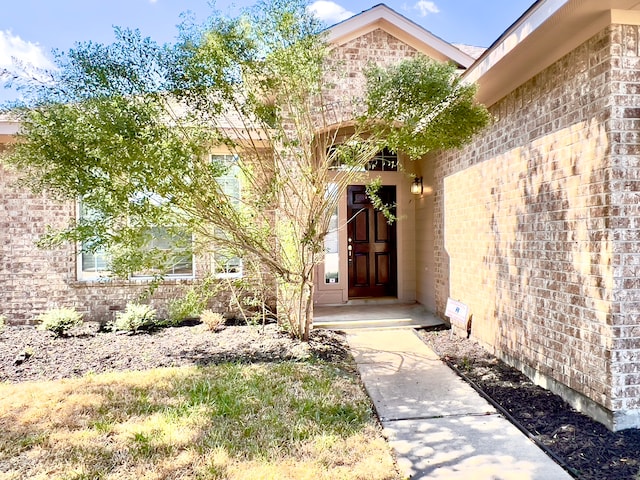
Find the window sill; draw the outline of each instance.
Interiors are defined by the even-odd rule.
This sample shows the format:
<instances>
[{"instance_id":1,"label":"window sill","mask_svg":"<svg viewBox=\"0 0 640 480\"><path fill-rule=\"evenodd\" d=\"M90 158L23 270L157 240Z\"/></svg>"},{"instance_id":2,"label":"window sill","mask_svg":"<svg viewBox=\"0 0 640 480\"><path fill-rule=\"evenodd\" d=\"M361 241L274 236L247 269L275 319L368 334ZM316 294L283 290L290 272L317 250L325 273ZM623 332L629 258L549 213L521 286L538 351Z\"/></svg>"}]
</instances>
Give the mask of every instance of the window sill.
<instances>
[{"instance_id":1,"label":"window sill","mask_svg":"<svg viewBox=\"0 0 640 480\"><path fill-rule=\"evenodd\" d=\"M215 274L213 278L223 280L228 279L240 279L244 277L243 273L239 273L227 274L220 273L222 274Z\"/></svg>"},{"instance_id":2,"label":"window sill","mask_svg":"<svg viewBox=\"0 0 640 480\"><path fill-rule=\"evenodd\" d=\"M79 288L84 287L107 287L130 286L141 286L150 284L154 281L153 277L133 277L128 279L104 277L97 277L95 278L78 279L68 282L70 286ZM184 276L166 277L158 283L161 285L176 285L193 283L196 278L192 276Z\"/></svg>"}]
</instances>

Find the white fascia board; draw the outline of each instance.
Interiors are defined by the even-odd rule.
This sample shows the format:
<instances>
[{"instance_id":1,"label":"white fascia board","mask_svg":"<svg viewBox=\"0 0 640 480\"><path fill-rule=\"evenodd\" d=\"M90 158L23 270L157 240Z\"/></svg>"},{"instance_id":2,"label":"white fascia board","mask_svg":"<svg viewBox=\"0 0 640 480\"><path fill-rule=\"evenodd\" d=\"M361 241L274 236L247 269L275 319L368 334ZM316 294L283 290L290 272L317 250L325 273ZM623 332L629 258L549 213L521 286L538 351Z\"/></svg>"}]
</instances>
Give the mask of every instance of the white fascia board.
<instances>
[{"instance_id":1,"label":"white fascia board","mask_svg":"<svg viewBox=\"0 0 640 480\"><path fill-rule=\"evenodd\" d=\"M20 123L13 121L4 121L0 120L0 135L15 135L19 132L20 128Z\"/></svg>"},{"instance_id":2,"label":"white fascia board","mask_svg":"<svg viewBox=\"0 0 640 480\"><path fill-rule=\"evenodd\" d=\"M552 17L556 12L571 0L542 0L518 20L480 57L476 63L464 73L463 78L470 83L477 82L484 74L505 57L530 35L544 23Z\"/></svg>"},{"instance_id":3,"label":"white fascia board","mask_svg":"<svg viewBox=\"0 0 640 480\"><path fill-rule=\"evenodd\" d=\"M354 16L329 28L327 32L327 41L330 43L335 43L348 36L353 32L364 29L368 26L380 21L385 20L431 48L442 53L442 54L458 64L466 68L473 64L474 59L457 48L429 32L417 24L396 12L383 4L381 4Z\"/></svg>"}]
</instances>

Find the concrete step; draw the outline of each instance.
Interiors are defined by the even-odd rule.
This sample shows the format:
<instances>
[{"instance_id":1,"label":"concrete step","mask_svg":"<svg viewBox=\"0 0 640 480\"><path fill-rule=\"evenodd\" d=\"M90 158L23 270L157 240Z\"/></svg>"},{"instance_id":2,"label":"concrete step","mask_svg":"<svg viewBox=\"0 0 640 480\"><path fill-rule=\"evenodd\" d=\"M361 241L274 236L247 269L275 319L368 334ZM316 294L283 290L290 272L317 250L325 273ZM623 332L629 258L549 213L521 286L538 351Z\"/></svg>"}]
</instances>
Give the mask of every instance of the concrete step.
<instances>
[{"instance_id":1,"label":"concrete step","mask_svg":"<svg viewBox=\"0 0 640 480\"><path fill-rule=\"evenodd\" d=\"M416 320L408 318L409 319L401 319L363 320L358 320L314 321L314 327L335 330L358 329L388 329L417 328L434 327L433 322ZM444 325L441 321L436 326Z\"/></svg>"},{"instance_id":2,"label":"concrete step","mask_svg":"<svg viewBox=\"0 0 640 480\"><path fill-rule=\"evenodd\" d=\"M411 329L443 326L444 322L433 314L429 312L420 304L363 304L359 305L329 306L316 307L314 313L314 328L321 328L339 330L364 329Z\"/></svg>"}]
</instances>

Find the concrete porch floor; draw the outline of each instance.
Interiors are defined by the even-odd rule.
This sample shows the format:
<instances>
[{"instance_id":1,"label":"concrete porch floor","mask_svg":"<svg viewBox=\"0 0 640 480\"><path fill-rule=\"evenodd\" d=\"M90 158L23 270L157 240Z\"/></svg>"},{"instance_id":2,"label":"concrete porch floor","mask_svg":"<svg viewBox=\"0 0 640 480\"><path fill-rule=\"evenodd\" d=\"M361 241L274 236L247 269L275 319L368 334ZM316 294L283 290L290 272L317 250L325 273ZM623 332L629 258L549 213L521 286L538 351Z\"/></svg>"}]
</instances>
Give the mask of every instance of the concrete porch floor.
<instances>
[{"instance_id":1,"label":"concrete porch floor","mask_svg":"<svg viewBox=\"0 0 640 480\"><path fill-rule=\"evenodd\" d=\"M329 306L315 306L314 311L314 328L323 328L336 330L365 329L375 329L420 328L441 326L445 323L434 314L426 310L424 306L418 303L408 304L391 303L384 300L377 302L369 300L351 301L347 305Z\"/></svg>"}]
</instances>

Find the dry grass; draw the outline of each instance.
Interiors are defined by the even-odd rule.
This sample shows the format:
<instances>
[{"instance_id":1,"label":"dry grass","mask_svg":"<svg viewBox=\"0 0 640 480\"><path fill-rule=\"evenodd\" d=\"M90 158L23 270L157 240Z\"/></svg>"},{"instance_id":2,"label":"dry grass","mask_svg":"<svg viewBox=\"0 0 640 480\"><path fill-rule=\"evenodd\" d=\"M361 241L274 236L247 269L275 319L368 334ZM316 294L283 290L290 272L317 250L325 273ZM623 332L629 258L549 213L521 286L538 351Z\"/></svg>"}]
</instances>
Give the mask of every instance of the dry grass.
<instances>
[{"instance_id":1,"label":"dry grass","mask_svg":"<svg viewBox=\"0 0 640 480\"><path fill-rule=\"evenodd\" d=\"M329 364L284 362L276 364L239 365L233 364L203 368L190 367L114 373L62 381L0 385L0 479L273 479L398 479L390 451L372 418L368 400L355 380Z\"/></svg>"}]
</instances>

